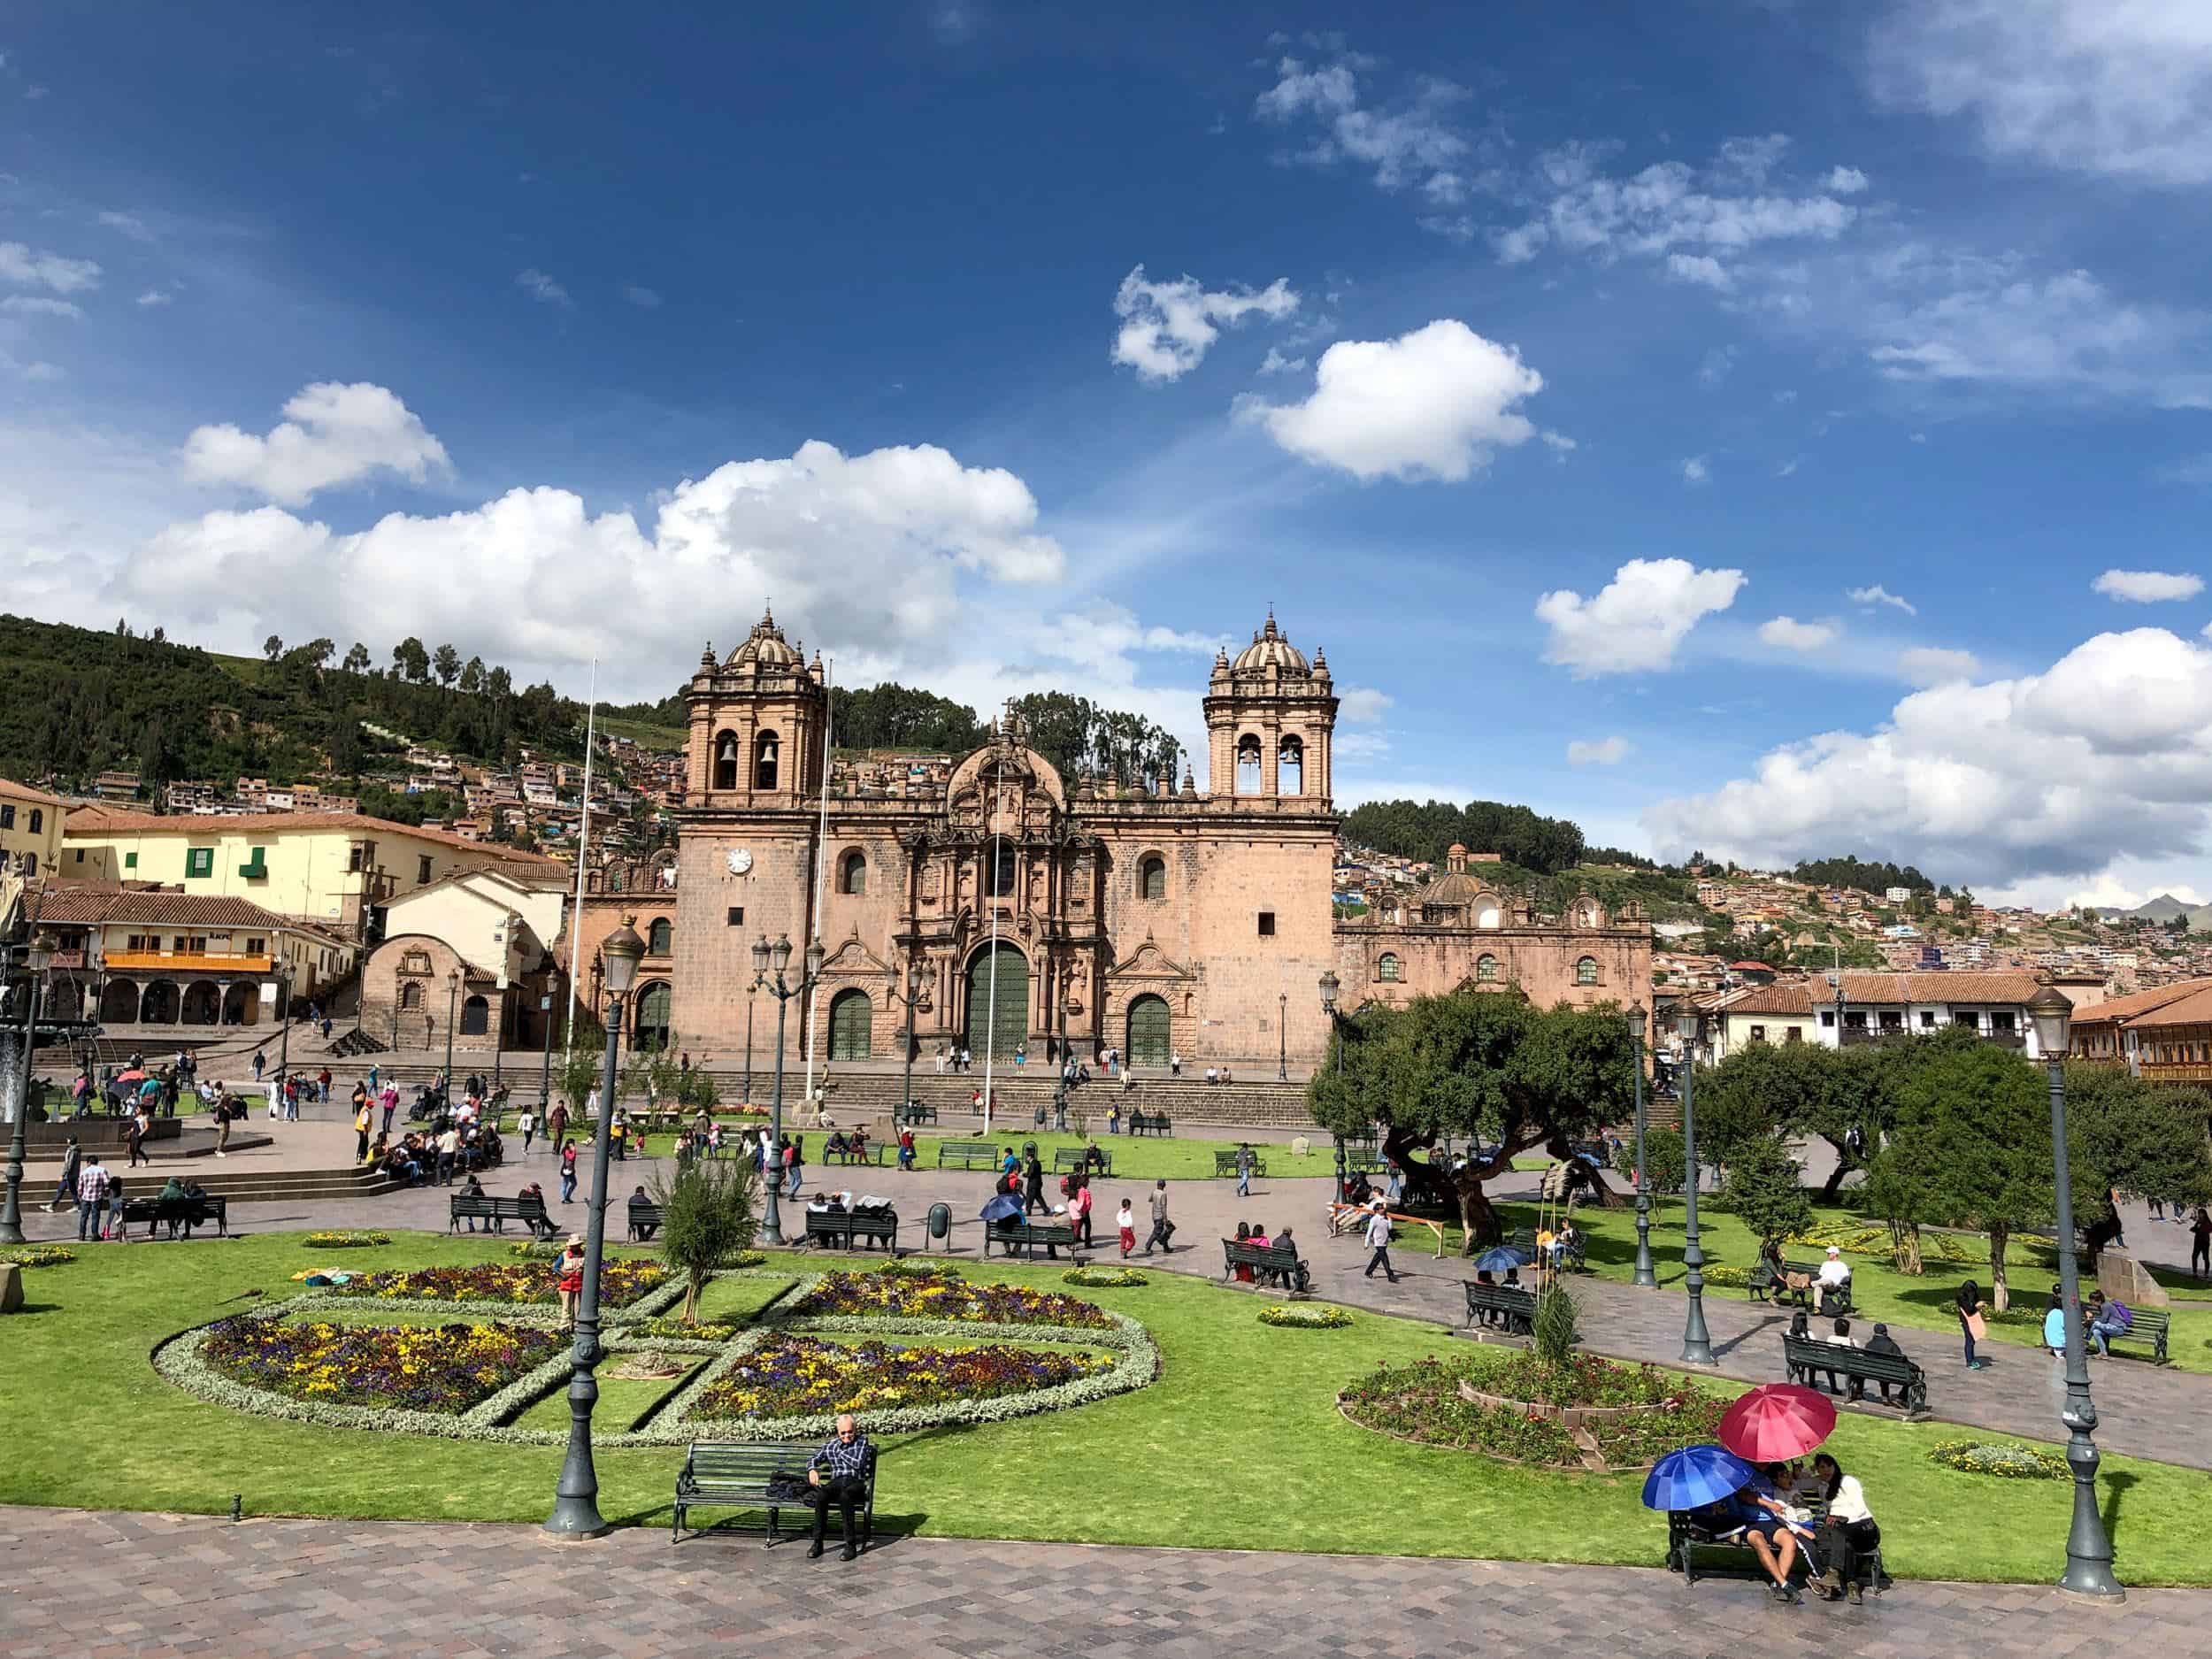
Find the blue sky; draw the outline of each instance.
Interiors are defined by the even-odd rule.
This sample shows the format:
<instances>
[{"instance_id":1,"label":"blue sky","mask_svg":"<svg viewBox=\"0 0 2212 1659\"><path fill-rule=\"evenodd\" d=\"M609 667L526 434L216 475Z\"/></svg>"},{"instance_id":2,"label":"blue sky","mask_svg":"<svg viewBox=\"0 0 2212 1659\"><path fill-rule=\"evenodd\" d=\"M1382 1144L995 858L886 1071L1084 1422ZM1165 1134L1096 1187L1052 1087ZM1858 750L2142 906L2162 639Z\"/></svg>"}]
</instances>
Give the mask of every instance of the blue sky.
<instances>
[{"instance_id":1,"label":"blue sky","mask_svg":"<svg viewBox=\"0 0 2212 1659\"><path fill-rule=\"evenodd\" d=\"M1394 7L1377 19L1302 7L1063 11L934 2L703 20L688 9L18 5L0 26L0 547L14 609L252 648L264 637L450 641L580 693L591 657L618 695L660 695L766 599L845 679L896 677L977 703L1051 684L1145 710L1191 737L1210 652L1276 614L1347 687L1338 794L1522 799L1623 845L1765 859L1854 850L2039 899L2212 888L2199 871L2212 787L2212 660L2200 573L2212 469L2212 317L2201 295L2212 166L2212 11L2192 0L1916 0L1916 4Z\"/></svg>"}]
</instances>

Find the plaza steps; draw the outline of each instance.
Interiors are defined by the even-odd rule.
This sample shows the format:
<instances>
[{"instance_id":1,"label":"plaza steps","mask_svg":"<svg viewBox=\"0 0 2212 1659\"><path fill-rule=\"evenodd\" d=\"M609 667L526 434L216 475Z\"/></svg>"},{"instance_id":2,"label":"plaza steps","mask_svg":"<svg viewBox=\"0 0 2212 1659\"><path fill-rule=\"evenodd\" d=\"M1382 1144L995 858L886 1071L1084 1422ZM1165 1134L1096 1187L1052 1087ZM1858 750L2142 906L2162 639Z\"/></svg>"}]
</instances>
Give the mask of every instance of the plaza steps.
<instances>
[{"instance_id":1,"label":"plaza steps","mask_svg":"<svg viewBox=\"0 0 2212 1659\"><path fill-rule=\"evenodd\" d=\"M191 1159L188 1175L211 1195L224 1196L234 1203L288 1202L368 1198L405 1189L403 1184L375 1170L355 1167L318 1171L288 1171L231 1167L228 1159L221 1162L208 1157ZM125 1180L128 1194L140 1196L139 1188L150 1181L157 1187L176 1167L173 1164L152 1171L118 1168L114 1172Z\"/></svg>"}]
</instances>

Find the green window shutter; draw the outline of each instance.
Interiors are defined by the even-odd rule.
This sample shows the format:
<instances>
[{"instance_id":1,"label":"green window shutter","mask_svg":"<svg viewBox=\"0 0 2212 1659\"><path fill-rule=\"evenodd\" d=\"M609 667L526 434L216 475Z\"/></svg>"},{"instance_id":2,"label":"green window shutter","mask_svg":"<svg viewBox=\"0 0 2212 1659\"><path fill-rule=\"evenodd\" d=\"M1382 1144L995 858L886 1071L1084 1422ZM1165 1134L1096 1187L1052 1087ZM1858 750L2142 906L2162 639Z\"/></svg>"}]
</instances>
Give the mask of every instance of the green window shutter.
<instances>
[{"instance_id":1,"label":"green window shutter","mask_svg":"<svg viewBox=\"0 0 2212 1659\"><path fill-rule=\"evenodd\" d=\"M134 869L137 866L138 856L135 851L124 854L124 867L127 869Z\"/></svg>"},{"instance_id":2,"label":"green window shutter","mask_svg":"<svg viewBox=\"0 0 2212 1659\"><path fill-rule=\"evenodd\" d=\"M186 873L188 878L207 878L212 875L214 849L211 848L188 849Z\"/></svg>"}]
</instances>

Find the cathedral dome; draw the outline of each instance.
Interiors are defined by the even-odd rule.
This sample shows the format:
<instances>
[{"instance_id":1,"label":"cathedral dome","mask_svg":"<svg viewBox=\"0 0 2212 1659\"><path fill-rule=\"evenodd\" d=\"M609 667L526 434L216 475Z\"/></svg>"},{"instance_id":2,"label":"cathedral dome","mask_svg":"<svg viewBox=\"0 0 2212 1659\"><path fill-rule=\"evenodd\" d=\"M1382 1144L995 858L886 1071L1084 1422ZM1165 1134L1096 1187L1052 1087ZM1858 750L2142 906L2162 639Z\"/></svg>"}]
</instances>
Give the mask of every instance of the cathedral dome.
<instances>
[{"instance_id":1,"label":"cathedral dome","mask_svg":"<svg viewBox=\"0 0 2212 1659\"><path fill-rule=\"evenodd\" d=\"M724 666L732 667L752 664L764 669L797 667L803 664L803 657L786 640L782 629L774 623L772 612L764 608L763 619L754 626L747 639L731 652Z\"/></svg>"},{"instance_id":2,"label":"cathedral dome","mask_svg":"<svg viewBox=\"0 0 2212 1659\"><path fill-rule=\"evenodd\" d=\"M1281 633L1271 611L1263 630L1256 632L1253 642L1236 657L1231 671L1235 673L1263 673L1272 667L1286 676L1309 677L1311 672L1306 657Z\"/></svg>"}]
</instances>

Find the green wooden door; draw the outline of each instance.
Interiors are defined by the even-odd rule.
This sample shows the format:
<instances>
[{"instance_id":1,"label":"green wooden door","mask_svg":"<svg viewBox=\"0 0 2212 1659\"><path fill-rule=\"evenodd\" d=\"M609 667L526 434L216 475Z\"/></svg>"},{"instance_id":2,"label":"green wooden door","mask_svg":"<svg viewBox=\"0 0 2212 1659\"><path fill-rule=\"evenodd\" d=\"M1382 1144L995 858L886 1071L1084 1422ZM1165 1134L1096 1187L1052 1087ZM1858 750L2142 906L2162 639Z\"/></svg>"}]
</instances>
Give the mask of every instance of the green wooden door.
<instances>
[{"instance_id":1,"label":"green wooden door","mask_svg":"<svg viewBox=\"0 0 2212 1659\"><path fill-rule=\"evenodd\" d=\"M994 949L987 946L972 959L969 975L965 1044L974 1059L981 1060L989 1051L997 1062L1008 1061L1025 1040L1028 1029L1028 974L1026 959L1018 948L1003 942L995 948L996 975L994 993Z\"/></svg>"},{"instance_id":2,"label":"green wooden door","mask_svg":"<svg viewBox=\"0 0 2212 1659\"><path fill-rule=\"evenodd\" d=\"M872 1041L872 1007L869 994L855 987L840 993L832 1002L830 1019L830 1058L833 1061L857 1061L870 1056Z\"/></svg>"},{"instance_id":3,"label":"green wooden door","mask_svg":"<svg viewBox=\"0 0 2212 1659\"><path fill-rule=\"evenodd\" d=\"M1132 1064L1163 1067L1169 1063L1171 1047L1170 1012L1167 1003L1158 995L1145 995L1135 1000L1129 1008L1125 1060Z\"/></svg>"}]
</instances>

